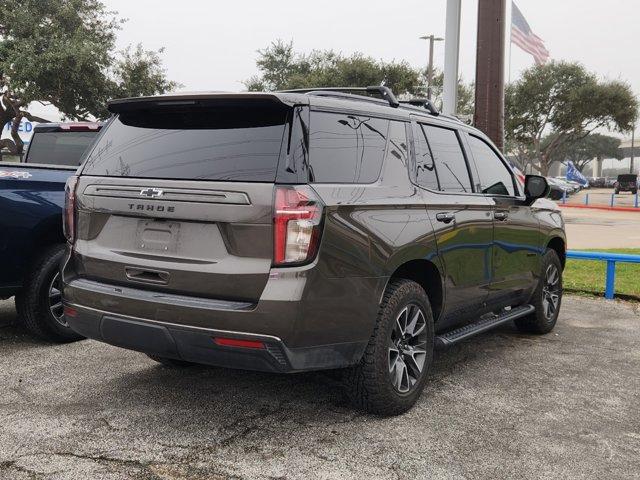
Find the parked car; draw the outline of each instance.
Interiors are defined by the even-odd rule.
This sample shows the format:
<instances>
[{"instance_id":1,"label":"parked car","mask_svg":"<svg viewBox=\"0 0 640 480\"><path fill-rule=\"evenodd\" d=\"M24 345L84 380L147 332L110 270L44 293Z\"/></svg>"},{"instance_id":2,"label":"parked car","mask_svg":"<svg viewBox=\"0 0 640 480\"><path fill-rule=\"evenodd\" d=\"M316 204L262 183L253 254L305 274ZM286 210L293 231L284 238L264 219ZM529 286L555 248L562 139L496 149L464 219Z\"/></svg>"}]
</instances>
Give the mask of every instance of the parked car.
<instances>
[{"instance_id":1,"label":"parked car","mask_svg":"<svg viewBox=\"0 0 640 480\"><path fill-rule=\"evenodd\" d=\"M548 196L553 200L561 200L564 196L568 197L573 192L573 188L565 183L560 181L556 178L550 177L546 177L549 187L549 192Z\"/></svg>"},{"instance_id":2,"label":"parked car","mask_svg":"<svg viewBox=\"0 0 640 480\"><path fill-rule=\"evenodd\" d=\"M619 194L621 192L630 192L635 195L638 190L638 174L622 174L618 175L617 179L614 185L615 194Z\"/></svg>"},{"instance_id":3,"label":"parked car","mask_svg":"<svg viewBox=\"0 0 640 480\"><path fill-rule=\"evenodd\" d=\"M616 178L610 177L605 177L605 188L615 188L615 186Z\"/></svg>"},{"instance_id":4,"label":"parked car","mask_svg":"<svg viewBox=\"0 0 640 480\"><path fill-rule=\"evenodd\" d=\"M567 191L571 194L579 192L581 188L581 185L576 182L573 182L561 177L556 177L555 180L565 187L566 187Z\"/></svg>"},{"instance_id":5,"label":"parked car","mask_svg":"<svg viewBox=\"0 0 640 480\"><path fill-rule=\"evenodd\" d=\"M91 123L48 123L35 126L23 163L8 162L0 163L0 257L2 264L0 271L0 297L7 298L14 296L19 318L29 331L51 341L70 341L80 337L70 329L63 318L59 267L65 248L65 239L62 229L62 218L65 182L78 168L82 155L98 134L102 125Z\"/></svg>"},{"instance_id":6,"label":"parked car","mask_svg":"<svg viewBox=\"0 0 640 480\"><path fill-rule=\"evenodd\" d=\"M183 366L193 363L279 372L343 369L346 390L356 406L370 412L387 415L404 412L414 404L425 386L434 348L447 346L514 319L520 331L542 334L553 330L560 307L566 242L562 217L556 204L544 198L549 190L544 177L528 176L522 189L504 158L484 134L454 118L438 114L431 106L400 104L385 86L366 89L381 94L384 100L330 90L261 93L180 95L116 100L108 105L114 116L90 152L82 168L67 184L66 234L70 245L63 269L65 320L80 335L145 353L162 364Z\"/></svg>"}]
</instances>

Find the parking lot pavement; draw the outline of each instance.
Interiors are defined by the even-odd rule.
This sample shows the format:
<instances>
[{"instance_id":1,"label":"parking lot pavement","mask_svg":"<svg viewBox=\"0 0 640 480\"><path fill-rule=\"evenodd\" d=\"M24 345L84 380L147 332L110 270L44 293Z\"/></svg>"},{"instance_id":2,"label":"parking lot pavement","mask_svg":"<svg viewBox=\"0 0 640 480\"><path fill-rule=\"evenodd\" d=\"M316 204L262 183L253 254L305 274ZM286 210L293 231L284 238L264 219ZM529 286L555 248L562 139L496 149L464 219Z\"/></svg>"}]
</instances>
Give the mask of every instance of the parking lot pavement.
<instances>
[{"instance_id":1,"label":"parking lot pavement","mask_svg":"<svg viewBox=\"0 0 640 480\"><path fill-rule=\"evenodd\" d=\"M519 335L511 325L437 354L430 384L416 407L404 416L382 419L352 411L336 385L324 374L275 375L209 368L167 369L139 354L91 341L52 346L34 340L14 327L0 327L0 479L227 479L368 478L383 479L443 478L638 478L640 467L640 315L635 305L576 297L566 297L557 329L546 337ZM0 303L0 325L15 316L11 305Z\"/></svg>"},{"instance_id":2,"label":"parking lot pavement","mask_svg":"<svg viewBox=\"0 0 640 480\"><path fill-rule=\"evenodd\" d=\"M624 212L587 209L563 208L562 213L566 222L566 230L569 249L598 249L621 248L637 248L640 244L640 212Z\"/></svg>"}]
</instances>

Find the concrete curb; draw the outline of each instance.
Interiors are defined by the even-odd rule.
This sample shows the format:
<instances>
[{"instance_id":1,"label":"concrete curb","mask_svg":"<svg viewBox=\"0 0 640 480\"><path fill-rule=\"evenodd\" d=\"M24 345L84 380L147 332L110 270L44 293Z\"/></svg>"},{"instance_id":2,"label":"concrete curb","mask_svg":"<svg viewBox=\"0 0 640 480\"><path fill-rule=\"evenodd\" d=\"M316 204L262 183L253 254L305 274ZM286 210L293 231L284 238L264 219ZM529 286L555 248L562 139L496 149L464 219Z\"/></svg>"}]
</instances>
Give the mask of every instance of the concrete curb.
<instances>
[{"instance_id":1,"label":"concrete curb","mask_svg":"<svg viewBox=\"0 0 640 480\"><path fill-rule=\"evenodd\" d=\"M588 209L603 210L614 211L631 212L635 212L640 213L640 208L630 207L613 207L605 206L583 205L557 204L563 208L571 208Z\"/></svg>"}]
</instances>

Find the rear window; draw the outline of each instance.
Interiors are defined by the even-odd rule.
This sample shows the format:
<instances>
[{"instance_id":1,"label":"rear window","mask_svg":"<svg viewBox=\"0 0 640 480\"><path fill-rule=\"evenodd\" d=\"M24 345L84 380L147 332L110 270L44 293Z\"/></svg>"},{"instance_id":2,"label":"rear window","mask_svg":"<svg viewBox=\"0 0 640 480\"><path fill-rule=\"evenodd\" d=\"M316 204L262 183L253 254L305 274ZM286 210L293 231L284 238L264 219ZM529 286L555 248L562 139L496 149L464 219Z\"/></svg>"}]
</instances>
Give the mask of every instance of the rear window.
<instances>
[{"instance_id":1,"label":"rear window","mask_svg":"<svg viewBox=\"0 0 640 480\"><path fill-rule=\"evenodd\" d=\"M111 121L101 137L87 157L83 175L169 179L188 179L263 182L274 182L288 111L283 108L254 108L239 105L232 107L193 107L145 109L121 113Z\"/></svg>"},{"instance_id":2,"label":"rear window","mask_svg":"<svg viewBox=\"0 0 640 480\"><path fill-rule=\"evenodd\" d=\"M97 131L87 132L39 132L35 131L30 144L25 162L28 163L71 166L79 166L83 155L87 149L95 139L98 133Z\"/></svg>"},{"instance_id":3,"label":"rear window","mask_svg":"<svg viewBox=\"0 0 640 480\"><path fill-rule=\"evenodd\" d=\"M637 175L631 174L627 174L625 175L619 175L618 177L618 181L621 182L635 182L637 179Z\"/></svg>"}]
</instances>

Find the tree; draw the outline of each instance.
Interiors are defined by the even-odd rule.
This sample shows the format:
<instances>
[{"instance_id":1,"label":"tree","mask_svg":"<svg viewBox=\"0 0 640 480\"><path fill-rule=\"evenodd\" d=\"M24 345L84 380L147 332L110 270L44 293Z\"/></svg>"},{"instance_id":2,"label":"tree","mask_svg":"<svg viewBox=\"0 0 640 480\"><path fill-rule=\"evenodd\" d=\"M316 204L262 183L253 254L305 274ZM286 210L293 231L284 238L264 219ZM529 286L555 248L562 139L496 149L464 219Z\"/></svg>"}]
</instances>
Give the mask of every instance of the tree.
<instances>
[{"instance_id":1,"label":"tree","mask_svg":"<svg viewBox=\"0 0 640 480\"><path fill-rule=\"evenodd\" d=\"M517 145L528 161L537 164L536 168L544 175L548 174L549 168L554 161L554 152L568 142L584 137L598 128L623 132L632 128L638 113L638 103L628 84L618 81L601 81L578 63L551 62L543 65L537 65L525 71L520 79L506 88L506 137L510 145ZM546 142L541 141L550 132Z\"/></svg>"},{"instance_id":2,"label":"tree","mask_svg":"<svg viewBox=\"0 0 640 480\"><path fill-rule=\"evenodd\" d=\"M461 77L458 82L457 95L457 116L471 120L474 114L475 96L475 90L473 84L467 84ZM435 104L438 109L442 110L443 101L444 79L444 73L434 68L434 73L432 87L432 93ZM424 84L427 84L426 69L424 72Z\"/></svg>"},{"instance_id":3,"label":"tree","mask_svg":"<svg viewBox=\"0 0 640 480\"><path fill-rule=\"evenodd\" d=\"M594 159L601 160L607 158L615 158L619 160L623 158L622 153L619 148L621 142L619 138L596 133L592 133L586 136L583 136L568 140L554 150L550 157L552 162L558 161L559 162L572 161L578 170L582 172L589 163ZM555 136L552 134L545 137L542 142L543 148L551 142Z\"/></svg>"},{"instance_id":4,"label":"tree","mask_svg":"<svg viewBox=\"0 0 640 480\"><path fill-rule=\"evenodd\" d=\"M157 52L145 51L140 47L123 52L118 59L115 49L115 34L122 21L117 19L114 12L109 12L100 0L0 0L0 126L12 122L11 139L1 140L0 145L14 154L22 153L23 143L17 132L22 119L40 120L29 114L28 107L33 101L53 105L67 118L74 120L107 117L106 102L110 98L126 94L156 94L175 88L176 84L167 80Z\"/></svg>"},{"instance_id":5,"label":"tree","mask_svg":"<svg viewBox=\"0 0 640 480\"><path fill-rule=\"evenodd\" d=\"M260 74L252 77L244 83L249 91L268 91L317 87L360 87L384 84L393 90L398 98L421 97L426 96L426 71L412 67L406 62L386 62L358 53L347 56L331 51L314 50L309 54L302 54L294 51L293 42L286 43L281 40L277 40L262 50L258 50L258 58L256 64ZM464 115L473 114L473 88L460 80L458 92L459 114ZM433 89L436 106L441 107L441 99L443 80L443 74L436 72L434 76Z\"/></svg>"}]
</instances>

